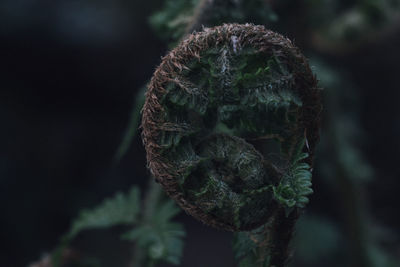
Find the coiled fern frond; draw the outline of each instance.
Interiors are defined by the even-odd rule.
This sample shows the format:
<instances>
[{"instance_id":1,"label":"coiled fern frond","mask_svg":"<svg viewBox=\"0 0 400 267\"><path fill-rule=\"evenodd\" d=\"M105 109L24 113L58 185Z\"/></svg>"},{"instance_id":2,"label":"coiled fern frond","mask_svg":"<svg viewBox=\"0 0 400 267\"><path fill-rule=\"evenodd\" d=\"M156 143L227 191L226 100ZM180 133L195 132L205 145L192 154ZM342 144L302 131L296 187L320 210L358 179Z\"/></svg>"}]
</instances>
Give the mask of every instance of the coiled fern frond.
<instances>
[{"instance_id":1,"label":"coiled fern frond","mask_svg":"<svg viewBox=\"0 0 400 267\"><path fill-rule=\"evenodd\" d=\"M295 208L302 208L308 202L307 195L312 192L310 166L318 137L319 117L321 106L317 82L305 58L289 40L260 26L249 24L226 24L218 27L207 29L189 36L163 58L148 87L142 121L142 137L147 153L148 167L155 178L185 211L206 224L233 231L253 229L266 223L277 210L284 208L288 214Z\"/></svg>"}]
</instances>

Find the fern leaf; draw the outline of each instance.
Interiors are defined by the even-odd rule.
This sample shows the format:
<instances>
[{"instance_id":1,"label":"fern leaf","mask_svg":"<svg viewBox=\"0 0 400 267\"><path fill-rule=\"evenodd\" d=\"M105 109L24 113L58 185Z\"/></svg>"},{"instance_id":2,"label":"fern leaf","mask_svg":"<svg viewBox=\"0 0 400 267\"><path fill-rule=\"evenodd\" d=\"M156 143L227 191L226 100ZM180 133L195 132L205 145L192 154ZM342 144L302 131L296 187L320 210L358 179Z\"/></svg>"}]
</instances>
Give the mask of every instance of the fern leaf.
<instances>
[{"instance_id":1,"label":"fern leaf","mask_svg":"<svg viewBox=\"0 0 400 267\"><path fill-rule=\"evenodd\" d=\"M290 213L295 207L304 208L309 201L307 196L313 193L311 180L312 178L311 167L306 163L301 161L308 158L308 154L302 152L305 142L303 140L298 147L295 152L293 156L292 163L289 170L276 187L273 187L274 198L280 203L286 207L286 214Z\"/></svg>"},{"instance_id":2,"label":"fern leaf","mask_svg":"<svg viewBox=\"0 0 400 267\"><path fill-rule=\"evenodd\" d=\"M153 262L164 261L174 265L179 265L183 250L183 237L186 235L182 225L178 223L171 222L171 219L181 211L172 200L168 200L159 204L156 208L152 217L146 222L144 224L134 228L121 236L121 239L133 241L147 252L147 255Z\"/></svg>"},{"instance_id":3,"label":"fern leaf","mask_svg":"<svg viewBox=\"0 0 400 267\"><path fill-rule=\"evenodd\" d=\"M98 206L93 209L82 211L80 215L73 223L71 229L67 235L68 239L71 239L84 230L90 229L111 227L117 225L134 223L137 219L140 207L140 199L139 190L137 187L133 187L128 194L117 193L113 198L106 199Z\"/></svg>"}]
</instances>

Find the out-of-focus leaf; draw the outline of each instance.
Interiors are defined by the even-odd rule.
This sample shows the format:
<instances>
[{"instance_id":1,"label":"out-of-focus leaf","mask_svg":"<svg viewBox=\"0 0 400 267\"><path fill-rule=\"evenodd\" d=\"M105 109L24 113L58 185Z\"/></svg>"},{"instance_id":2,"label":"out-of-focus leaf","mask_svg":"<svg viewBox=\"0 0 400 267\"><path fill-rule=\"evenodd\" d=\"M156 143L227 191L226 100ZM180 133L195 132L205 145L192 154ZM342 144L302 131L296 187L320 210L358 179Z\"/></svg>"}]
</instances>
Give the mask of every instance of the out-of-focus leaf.
<instances>
[{"instance_id":1,"label":"out-of-focus leaf","mask_svg":"<svg viewBox=\"0 0 400 267\"><path fill-rule=\"evenodd\" d=\"M134 185L127 194L117 193L114 197L106 199L98 206L90 210L86 210L82 211L78 218L73 221L70 231L63 237L59 246L55 250L52 255L52 264L56 267L61 266L62 260L62 252L68 247L70 242L81 232L85 230L93 229L106 228L118 225L136 223L140 209L140 193L138 188Z\"/></svg>"},{"instance_id":2,"label":"out-of-focus leaf","mask_svg":"<svg viewBox=\"0 0 400 267\"><path fill-rule=\"evenodd\" d=\"M307 216L303 215L300 219L297 225L297 233L295 237L296 257L302 260L303 262L311 264L320 260L328 260L333 258L338 252L341 239L343 238L336 225L332 222L324 218Z\"/></svg>"},{"instance_id":3,"label":"out-of-focus leaf","mask_svg":"<svg viewBox=\"0 0 400 267\"><path fill-rule=\"evenodd\" d=\"M140 196L138 187L134 187L126 194L118 193L112 198L106 199L98 206L93 209L82 211L78 218L73 223L70 231L66 236L71 239L84 230L98 228L105 228L117 225L134 223L137 219L140 207Z\"/></svg>"},{"instance_id":4,"label":"out-of-focus leaf","mask_svg":"<svg viewBox=\"0 0 400 267\"><path fill-rule=\"evenodd\" d=\"M169 221L181 211L172 200L168 200L157 206L153 215L148 220L141 225L124 234L121 238L126 240L135 241L137 245L143 248L146 252L148 257L155 262L164 261L175 265L179 265L183 250L183 237L186 235L182 225Z\"/></svg>"},{"instance_id":5,"label":"out-of-focus leaf","mask_svg":"<svg viewBox=\"0 0 400 267\"><path fill-rule=\"evenodd\" d=\"M365 158L360 149L363 145L364 134L359 122L357 106L359 106L358 99L355 94L356 90L351 81L346 75L342 74L337 70L330 67L321 60L315 58L310 61L315 67L316 74L325 90L324 95L325 99L324 104L326 111L325 116L330 123L324 127L322 137L319 146L320 156L316 159L317 167L321 172L323 178L332 183L335 182L334 178L335 174L331 169L337 169L337 165L341 166L347 175L353 182L362 183L371 181L373 176L373 168ZM319 162L318 158L325 159Z\"/></svg>"},{"instance_id":6,"label":"out-of-focus leaf","mask_svg":"<svg viewBox=\"0 0 400 267\"><path fill-rule=\"evenodd\" d=\"M141 110L144 104L145 96L146 86L144 86L137 92L136 99L132 108L129 122L123 138L120 144L114 157L114 161L117 162L121 160L124 156L128 150L133 140L136 136L138 132L138 129L140 120Z\"/></svg>"},{"instance_id":7,"label":"out-of-focus leaf","mask_svg":"<svg viewBox=\"0 0 400 267\"><path fill-rule=\"evenodd\" d=\"M272 10L271 4L267 1L261 0L215 0L211 1L191 0L166 0L162 9L152 15L149 20L151 26L157 35L161 38L169 42L173 45L178 40L183 37L195 17L200 11L202 14L201 26L209 27L220 25L223 23L242 23L269 24L275 23L278 19L278 15ZM201 7L199 10L199 4Z\"/></svg>"},{"instance_id":8,"label":"out-of-focus leaf","mask_svg":"<svg viewBox=\"0 0 400 267\"><path fill-rule=\"evenodd\" d=\"M382 249L376 246L372 245L373 246L370 246L368 250L369 252L369 256L373 265L371 266L376 267L398 267L400 263L399 262L398 260L391 256Z\"/></svg>"}]
</instances>

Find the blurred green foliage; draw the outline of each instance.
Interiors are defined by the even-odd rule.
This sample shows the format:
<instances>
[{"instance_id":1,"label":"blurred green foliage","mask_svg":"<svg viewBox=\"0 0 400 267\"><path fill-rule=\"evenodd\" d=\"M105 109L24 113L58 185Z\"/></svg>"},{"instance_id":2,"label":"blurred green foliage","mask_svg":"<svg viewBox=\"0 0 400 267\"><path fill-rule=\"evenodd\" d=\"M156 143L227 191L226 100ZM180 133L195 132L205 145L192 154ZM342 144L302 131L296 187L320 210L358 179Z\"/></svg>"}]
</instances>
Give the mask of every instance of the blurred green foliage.
<instances>
[{"instance_id":1,"label":"blurred green foliage","mask_svg":"<svg viewBox=\"0 0 400 267\"><path fill-rule=\"evenodd\" d=\"M131 227L132 229L122 234L120 239L131 241L145 251L144 262L145 266L152 266L160 261L164 261L174 265L178 265L182 256L183 246L183 239L185 232L181 224L172 222L172 219L181 211L172 200L156 201L154 208L144 219L142 208L145 204L141 202L139 189L134 185L128 193L124 194L119 192L114 197L106 199L101 204L96 207L82 211L80 215L73 221L70 231L63 237L59 247L53 252L53 260L54 266L64 266L63 258L63 253L70 245L73 240L83 231L95 229L108 229L112 227L121 225ZM86 257L75 263L69 263L75 266L101 266L101 262L97 259L89 258Z\"/></svg>"},{"instance_id":2,"label":"blurred green foliage","mask_svg":"<svg viewBox=\"0 0 400 267\"><path fill-rule=\"evenodd\" d=\"M267 24L276 22L278 19L277 15L272 9L268 2L263 0L215 0L211 1L197 0L166 0L163 8L150 17L150 23L158 36L164 40L168 41L172 45L176 43L188 30L196 18L196 16L202 16L199 26L205 27L219 25L232 22L241 23ZM196 7L201 4L203 9L202 12ZM196 30L201 30L201 28L197 28ZM201 12L203 14L197 14Z\"/></svg>"},{"instance_id":3,"label":"blurred green foliage","mask_svg":"<svg viewBox=\"0 0 400 267\"><path fill-rule=\"evenodd\" d=\"M133 187L128 194L117 193L113 198L106 199L98 206L90 210L84 210L72 224L71 229L67 235L67 239L72 239L78 235L82 231L97 228L106 228L118 225L127 225L137 223L140 206L140 199L139 190L137 187Z\"/></svg>"},{"instance_id":4,"label":"blurred green foliage","mask_svg":"<svg viewBox=\"0 0 400 267\"><path fill-rule=\"evenodd\" d=\"M170 221L181 211L175 204L173 200L168 200L160 204L156 208L153 215L148 223L141 225L122 235L122 239L133 241L139 246L146 249L151 262L154 264L162 260L174 265L179 265L183 250L183 242L181 238L185 236L185 232L181 224Z\"/></svg>"}]
</instances>

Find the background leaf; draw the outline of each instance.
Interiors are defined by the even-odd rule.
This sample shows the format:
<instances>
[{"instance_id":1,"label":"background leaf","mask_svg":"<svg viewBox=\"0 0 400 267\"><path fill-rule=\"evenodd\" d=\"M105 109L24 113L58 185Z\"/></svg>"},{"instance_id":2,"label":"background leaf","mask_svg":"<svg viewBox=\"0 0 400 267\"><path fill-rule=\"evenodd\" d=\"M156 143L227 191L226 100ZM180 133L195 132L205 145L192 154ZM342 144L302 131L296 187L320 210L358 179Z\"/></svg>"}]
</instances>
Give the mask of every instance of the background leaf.
<instances>
[{"instance_id":1,"label":"background leaf","mask_svg":"<svg viewBox=\"0 0 400 267\"><path fill-rule=\"evenodd\" d=\"M140 207L140 196L139 189L135 186L126 194L118 193L112 198L106 199L98 206L90 210L86 210L82 211L78 218L72 223L72 226L67 236L70 240L82 231L85 230L97 228L106 228L122 224L130 224L136 222Z\"/></svg>"},{"instance_id":2,"label":"background leaf","mask_svg":"<svg viewBox=\"0 0 400 267\"><path fill-rule=\"evenodd\" d=\"M135 241L137 245L142 247L146 252L147 257L149 257L151 261L157 262L162 260L171 264L179 265L183 250L183 237L186 235L182 225L178 223L171 222L171 219L181 211L172 200L168 200L160 203L156 207L152 216L140 226L133 229L122 235L121 238L125 240Z\"/></svg>"}]
</instances>

